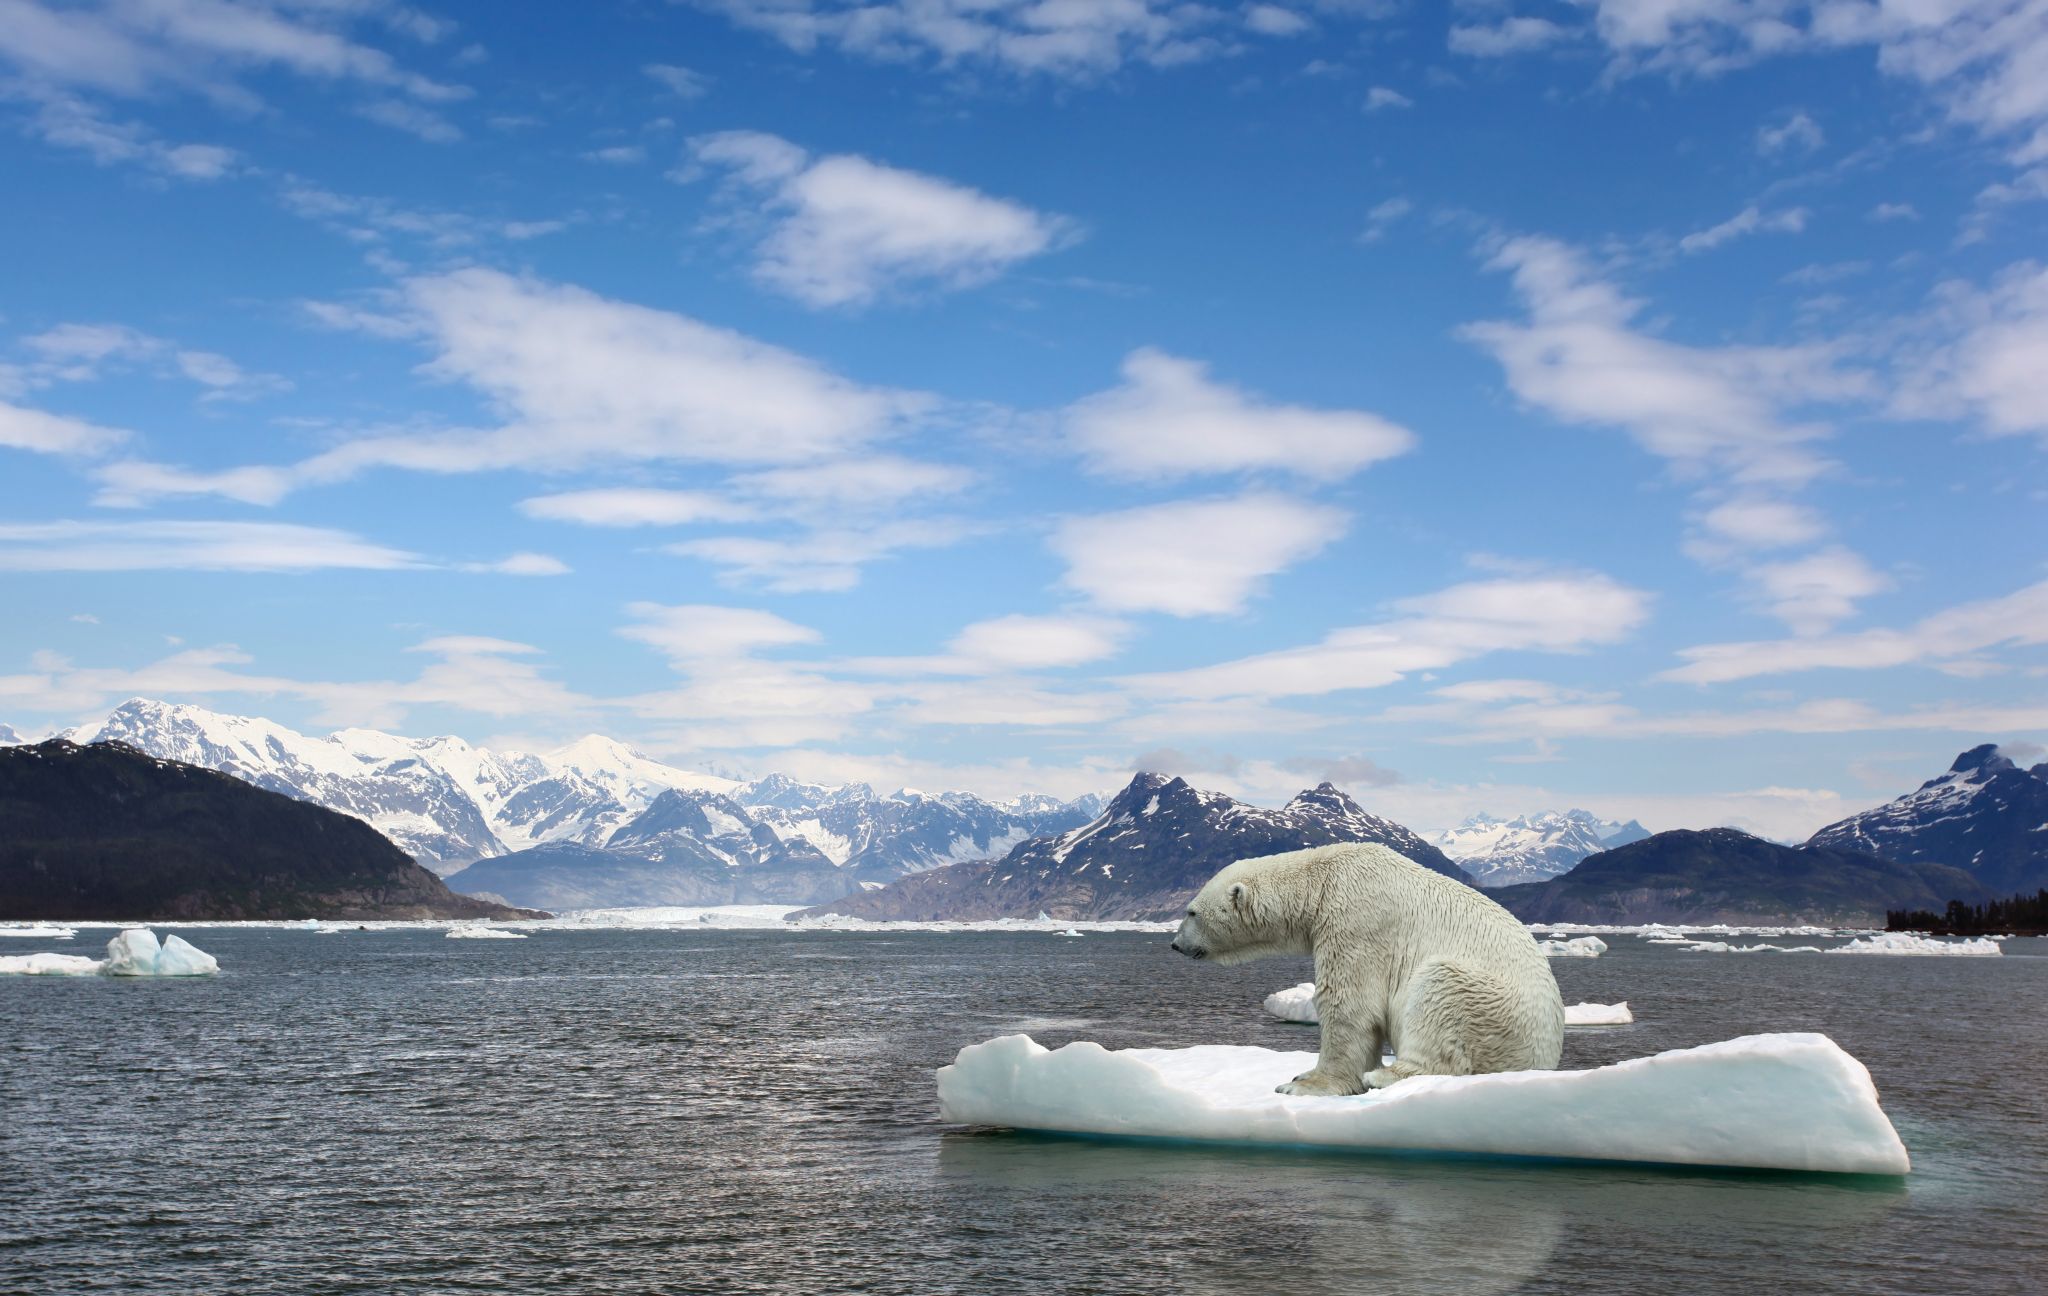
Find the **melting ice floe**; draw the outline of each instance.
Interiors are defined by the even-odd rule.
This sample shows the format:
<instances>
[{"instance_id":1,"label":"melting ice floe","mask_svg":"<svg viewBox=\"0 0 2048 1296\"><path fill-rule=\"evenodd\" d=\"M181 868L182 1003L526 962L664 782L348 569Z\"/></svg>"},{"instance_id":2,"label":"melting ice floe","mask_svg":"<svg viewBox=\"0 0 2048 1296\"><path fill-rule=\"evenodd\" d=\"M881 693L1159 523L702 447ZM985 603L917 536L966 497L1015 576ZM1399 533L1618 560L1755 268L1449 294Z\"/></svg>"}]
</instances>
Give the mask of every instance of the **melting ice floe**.
<instances>
[{"instance_id":1,"label":"melting ice floe","mask_svg":"<svg viewBox=\"0 0 2048 1296\"><path fill-rule=\"evenodd\" d=\"M1541 941L1538 945L1548 957L1597 957L1607 951L1606 943L1595 936L1588 935L1570 939Z\"/></svg>"},{"instance_id":2,"label":"melting ice floe","mask_svg":"<svg viewBox=\"0 0 2048 1296\"><path fill-rule=\"evenodd\" d=\"M1266 1012L1281 1021L1303 1024L1318 1024L1319 1018L1313 996L1314 982L1305 982L1273 993L1265 998L1263 1005ZM1565 1006L1565 1026L1629 1025L1634 1020L1626 1001L1612 1005L1584 1002Z\"/></svg>"},{"instance_id":3,"label":"melting ice floe","mask_svg":"<svg viewBox=\"0 0 2048 1296\"><path fill-rule=\"evenodd\" d=\"M27 926L0 926L0 938L25 938L55 940L62 940L74 938L76 933L74 928L43 925L31 925Z\"/></svg>"},{"instance_id":4,"label":"melting ice floe","mask_svg":"<svg viewBox=\"0 0 2048 1296\"><path fill-rule=\"evenodd\" d=\"M1340 1098L1280 1096L1273 1087L1314 1065L1315 1054L1236 1046L1111 1051L1086 1041L1048 1051L1023 1034L969 1046L936 1074L942 1121L1052 1132L1277 1146L1307 1146L1896 1175L1910 1169L1906 1151L1881 1108L1867 1069L1823 1034L1789 1033L1750 1036L1577 1072L1535 1071L1464 1077L1415 1077L1364 1095Z\"/></svg>"},{"instance_id":5,"label":"melting ice floe","mask_svg":"<svg viewBox=\"0 0 2048 1296\"><path fill-rule=\"evenodd\" d=\"M107 958L96 960L85 956L48 953L0 957L0 974L37 975L151 977L180 977L214 975L219 969L216 959L175 935L166 936L161 943L148 929L124 929L107 943Z\"/></svg>"},{"instance_id":6,"label":"melting ice floe","mask_svg":"<svg viewBox=\"0 0 2048 1296\"><path fill-rule=\"evenodd\" d=\"M527 939L526 933L506 930L484 926L457 926L449 929L445 934L449 939Z\"/></svg>"},{"instance_id":7,"label":"melting ice floe","mask_svg":"<svg viewBox=\"0 0 2048 1296\"><path fill-rule=\"evenodd\" d=\"M1826 951L1837 954L1855 954L1925 956L2000 956L2003 952L1997 941L1989 937L1954 941L1946 941L1910 933L1877 933Z\"/></svg>"}]
</instances>

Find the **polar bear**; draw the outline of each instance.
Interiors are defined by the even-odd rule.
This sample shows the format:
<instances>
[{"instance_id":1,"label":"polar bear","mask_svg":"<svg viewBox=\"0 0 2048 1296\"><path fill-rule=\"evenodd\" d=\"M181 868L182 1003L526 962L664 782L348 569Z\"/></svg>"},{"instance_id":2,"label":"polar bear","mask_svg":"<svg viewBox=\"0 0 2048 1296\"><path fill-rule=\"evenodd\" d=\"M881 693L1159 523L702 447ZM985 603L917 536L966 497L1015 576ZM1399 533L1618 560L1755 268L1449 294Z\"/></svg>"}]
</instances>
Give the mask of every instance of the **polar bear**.
<instances>
[{"instance_id":1,"label":"polar bear","mask_svg":"<svg viewBox=\"0 0 2048 1296\"><path fill-rule=\"evenodd\" d=\"M1187 956L1230 964L1273 955L1312 955L1321 1038L1317 1065L1276 1091L1296 1095L1348 1095L1421 1074L1457 1075L1556 1067L1563 1047L1563 1002L1547 959L1527 930L1500 905L1473 888L1422 867L1381 844L1346 843L1239 861L1220 870L1196 895L1170 947ZM1381 1066L1383 1047L1397 1055L1393 1065Z\"/></svg>"}]
</instances>

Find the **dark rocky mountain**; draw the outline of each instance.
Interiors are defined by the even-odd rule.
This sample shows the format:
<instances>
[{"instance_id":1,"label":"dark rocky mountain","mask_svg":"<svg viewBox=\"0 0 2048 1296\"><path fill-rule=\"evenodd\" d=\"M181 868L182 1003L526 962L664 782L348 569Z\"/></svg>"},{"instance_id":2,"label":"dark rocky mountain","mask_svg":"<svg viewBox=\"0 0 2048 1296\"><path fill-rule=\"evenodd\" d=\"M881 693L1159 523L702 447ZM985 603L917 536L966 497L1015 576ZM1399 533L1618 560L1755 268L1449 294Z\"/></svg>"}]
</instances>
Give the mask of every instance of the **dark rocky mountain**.
<instances>
[{"instance_id":1,"label":"dark rocky mountain","mask_svg":"<svg viewBox=\"0 0 2048 1296\"><path fill-rule=\"evenodd\" d=\"M1950 865L1974 875L1991 894L2003 896L2048 887L2048 762L2023 769L1991 743L1961 754L1945 774L1890 802L1820 829L1808 842L1809 846L1865 852L1902 862Z\"/></svg>"},{"instance_id":2,"label":"dark rocky mountain","mask_svg":"<svg viewBox=\"0 0 2048 1296\"><path fill-rule=\"evenodd\" d=\"M999 861L958 864L918 874L811 911L882 920L964 920L1047 915L1062 919L1091 920L1157 918L1178 914L1201 884L1218 869L1235 860L1343 841L1378 841L1432 869L1470 884L1470 879L1443 854L1400 825L1369 814L1329 783L1303 792L1279 810L1251 806L1156 773L1139 773L1094 820L1066 832L1023 842Z\"/></svg>"},{"instance_id":3,"label":"dark rocky mountain","mask_svg":"<svg viewBox=\"0 0 2048 1296\"><path fill-rule=\"evenodd\" d=\"M457 893L363 821L253 785L217 771L157 758L117 742L82 746L54 739L40 744L0 748L0 917L11 919L120 920L509 918L536 915Z\"/></svg>"},{"instance_id":4,"label":"dark rocky mountain","mask_svg":"<svg viewBox=\"0 0 2048 1296\"><path fill-rule=\"evenodd\" d=\"M1524 921L1623 924L1666 922L1753 924L1882 925L1888 909L1941 909L1950 898L1977 898L1982 889L1967 873L1940 865L1892 862L1872 855L1811 846L1787 847L1729 828L1669 831L1589 857L1565 874L1547 881L1496 888L1487 893Z\"/></svg>"},{"instance_id":5,"label":"dark rocky mountain","mask_svg":"<svg viewBox=\"0 0 2048 1296\"><path fill-rule=\"evenodd\" d=\"M808 904L844 896L857 885L846 872L803 839L784 840L732 798L713 792L668 790L596 848L578 843L553 843L477 862L461 875L468 888L500 896L513 903L555 909L750 903Z\"/></svg>"}]
</instances>

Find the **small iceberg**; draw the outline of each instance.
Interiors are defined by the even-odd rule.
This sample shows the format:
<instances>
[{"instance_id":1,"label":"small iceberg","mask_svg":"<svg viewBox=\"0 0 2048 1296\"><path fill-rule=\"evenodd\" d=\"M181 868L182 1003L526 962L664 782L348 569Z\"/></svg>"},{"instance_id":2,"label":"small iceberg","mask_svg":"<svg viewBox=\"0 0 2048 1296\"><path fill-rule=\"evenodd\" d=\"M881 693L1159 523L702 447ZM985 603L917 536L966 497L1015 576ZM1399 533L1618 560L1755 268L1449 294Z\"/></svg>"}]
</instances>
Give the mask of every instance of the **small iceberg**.
<instances>
[{"instance_id":1,"label":"small iceberg","mask_svg":"<svg viewBox=\"0 0 2048 1296\"><path fill-rule=\"evenodd\" d=\"M527 939L526 933L516 932L481 926L474 927L452 927L444 934L451 939Z\"/></svg>"},{"instance_id":2,"label":"small iceberg","mask_svg":"<svg viewBox=\"0 0 2048 1296\"><path fill-rule=\"evenodd\" d=\"M0 938L22 938L56 940L67 940L75 937L76 932L74 928L43 925L30 925L26 926L0 926Z\"/></svg>"},{"instance_id":3,"label":"small iceberg","mask_svg":"<svg viewBox=\"0 0 2048 1296\"><path fill-rule=\"evenodd\" d=\"M1463 1077L1416 1076L1382 1090L1349 1097L1297 1097L1273 1093L1274 1086L1315 1065L1316 1054L1227 1045L1112 1051L1087 1041L1048 1051L1024 1034L968 1046L936 1076L941 1120L946 1122L1058 1133L1251 1145L1397 1151L1886 1175L1907 1174L1910 1158L1880 1104L1867 1068L1823 1034L1759 1034L1581 1071L1530 1071Z\"/></svg>"},{"instance_id":4,"label":"small iceberg","mask_svg":"<svg viewBox=\"0 0 2048 1296\"><path fill-rule=\"evenodd\" d=\"M1570 939L1539 942L1539 946L1548 957L1597 957L1607 951L1607 945L1597 937L1589 935Z\"/></svg>"},{"instance_id":5,"label":"small iceberg","mask_svg":"<svg viewBox=\"0 0 2048 1296\"><path fill-rule=\"evenodd\" d=\"M104 962L87 956L50 953L36 953L17 956L0 956L0 975L35 975L90 976L100 974Z\"/></svg>"},{"instance_id":6,"label":"small iceberg","mask_svg":"<svg viewBox=\"0 0 2048 1296\"><path fill-rule=\"evenodd\" d=\"M1760 943L1744 946L1722 941L1701 940L1685 942L1683 947L1689 952L1744 954L1776 952L1781 953L1821 953L1821 947L1808 945L1798 946L1783 946L1766 943Z\"/></svg>"},{"instance_id":7,"label":"small iceberg","mask_svg":"<svg viewBox=\"0 0 2048 1296\"><path fill-rule=\"evenodd\" d=\"M173 933L160 941L150 930L137 928L122 931L108 942L106 959L96 960L84 956L46 953L0 957L0 974L141 977L184 977L216 975L220 969L216 959Z\"/></svg>"},{"instance_id":8,"label":"small iceberg","mask_svg":"<svg viewBox=\"0 0 2048 1296\"><path fill-rule=\"evenodd\" d=\"M1306 982L1269 994L1263 1002L1264 1011L1283 1022L1303 1024L1319 1024L1319 1017L1315 1003L1313 982ZM1626 1001L1610 1005L1587 1002L1565 1005L1565 1026L1593 1026L1630 1024L1634 1020Z\"/></svg>"},{"instance_id":9,"label":"small iceberg","mask_svg":"<svg viewBox=\"0 0 2048 1296\"><path fill-rule=\"evenodd\" d=\"M2002 950L1997 941L1989 937L1948 941L1911 933L1885 932L1855 939L1842 946L1831 949L1827 953L1909 956L2002 956Z\"/></svg>"}]
</instances>

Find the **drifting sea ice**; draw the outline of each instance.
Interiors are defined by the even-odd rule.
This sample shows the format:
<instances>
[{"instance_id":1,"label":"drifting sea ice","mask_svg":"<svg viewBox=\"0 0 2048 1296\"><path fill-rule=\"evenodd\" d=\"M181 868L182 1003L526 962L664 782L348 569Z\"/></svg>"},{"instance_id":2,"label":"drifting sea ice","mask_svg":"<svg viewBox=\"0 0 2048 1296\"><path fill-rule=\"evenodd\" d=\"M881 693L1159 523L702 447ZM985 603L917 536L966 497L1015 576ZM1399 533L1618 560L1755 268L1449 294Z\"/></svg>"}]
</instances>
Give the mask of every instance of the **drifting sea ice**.
<instances>
[{"instance_id":1,"label":"drifting sea ice","mask_svg":"<svg viewBox=\"0 0 2048 1296\"><path fill-rule=\"evenodd\" d=\"M1319 1018L1313 995L1314 982L1305 982L1273 993L1265 998L1263 1005L1268 1014L1282 1021L1303 1024L1318 1024ZM1565 1006L1565 1026L1629 1025L1634 1020L1626 1001L1610 1005L1585 1002Z\"/></svg>"},{"instance_id":2,"label":"drifting sea ice","mask_svg":"<svg viewBox=\"0 0 2048 1296\"><path fill-rule=\"evenodd\" d=\"M1277 1095L1274 1086L1315 1065L1315 1054L1230 1046L1112 1051L1088 1041L1049 1051L1022 1034L968 1046L936 1075L942 1121L1049 1132L1247 1144L1636 1162L1891 1175L1907 1173L1910 1159L1881 1107L1867 1069L1823 1034L1788 1033L1750 1036L1577 1072L1533 1071L1462 1077L1417 1076L1363 1095L1338 1098Z\"/></svg>"},{"instance_id":3,"label":"drifting sea ice","mask_svg":"<svg viewBox=\"0 0 2048 1296\"><path fill-rule=\"evenodd\" d=\"M0 956L0 975L48 975L87 976L100 974L104 960L96 960L87 956L50 953L36 953L22 956Z\"/></svg>"},{"instance_id":4,"label":"drifting sea ice","mask_svg":"<svg viewBox=\"0 0 2048 1296\"><path fill-rule=\"evenodd\" d=\"M1690 952L1743 954L1773 952L1786 953L1818 953L1823 951L1818 946L1781 946L1764 943L1742 946L1720 941L1691 941L1683 943L1683 948Z\"/></svg>"},{"instance_id":5,"label":"drifting sea ice","mask_svg":"<svg viewBox=\"0 0 2048 1296\"><path fill-rule=\"evenodd\" d=\"M1913 956L2000 956L2003 952L1997 941L1989 937L1954 941L1946 941L1910 933L1896 933L1886 932L1852 940L1848 944L1828 950L1828 953Z\"/></svg>"},{"instance_id":6,"label":"drifting sea ice","mask_svg":"<svg viewBox=\"0 0 2048 1296\"><path fill-rule=\"evenodd\" d=\"M526 939L526 933L479 926L477 927L452 927L446 933L446 937L453 939Z\"/></svg>"},{"instance_id":7,"label":"drifting sea ice","mask_svg":"<svg viewBox=\"0 0 2048 1296\"><path fill-rule=\"evenodd\" d=\"M1607 951L1607 945L1597 937L1588 935L1564 940L1552 940L1539 942L1539 946L1548 957L1597 957Z\"/></svg>"},{"instance_id":8,"label":"drifting sea ice","mask_svg":"<svg viewBox=\"0 0 2048 1296\"><path fill-rule=\"evenodd\" d=\"M74 938L77 932L73 928L44 925L30 925L26 926L0 926L0 937L24 938L54 940L62 940Z\"/></svg>"},{"instance_id":9,"label":"drifting sea ice","mask_svg":"<svg viewBox=\"0 0 2048 1296\"><path fill-rule=\"evenodd\" d=\"M178 977L215 975L219 969L216 959L174 934L161 941L147 929L125 929L108 942L106 959L96 960L84 956L45 953L0 957L0 974L89 976L98 975L133 977Z\"/></svg>"}]
</instances>

